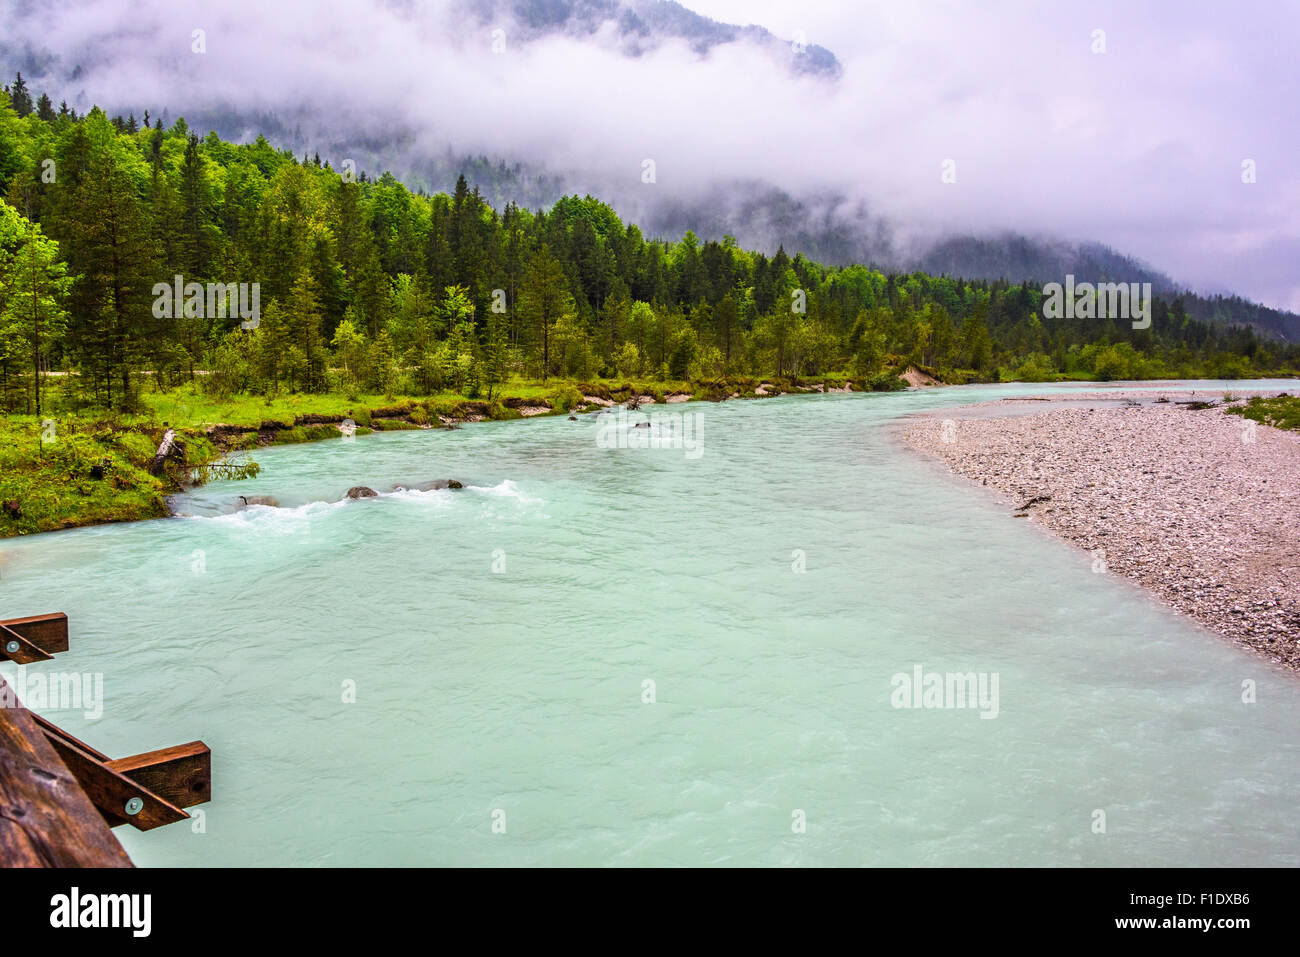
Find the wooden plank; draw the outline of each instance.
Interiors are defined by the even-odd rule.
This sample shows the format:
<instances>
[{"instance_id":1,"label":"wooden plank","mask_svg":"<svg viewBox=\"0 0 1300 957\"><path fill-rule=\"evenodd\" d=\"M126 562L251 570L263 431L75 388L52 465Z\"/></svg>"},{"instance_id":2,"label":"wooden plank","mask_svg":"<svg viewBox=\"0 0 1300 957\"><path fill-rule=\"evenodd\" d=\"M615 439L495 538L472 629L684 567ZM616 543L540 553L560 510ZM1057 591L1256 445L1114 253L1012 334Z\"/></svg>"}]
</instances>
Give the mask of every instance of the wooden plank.
<instances>
[{"instance_id":1,"label":"wooden plank","mask_svg":"<svg viewBox=\"0 0 1300 957\"><path fill-rule=\"evenodd\" d=\"M52 660L52 656L17 632L0 623L0 658L12 661L18 664L27 664L36 662Z\"/></svg>"},{"instance_id":2,"label":"wooden plank","mask_svg":"<svg viewBox=\"0 0 1300 957\"><path fill-rule=\"evenodd\" d=\"M108 756L96 750L68 733L39 715L33 713L32 717L35 723L46 733L47 737L52 736L59 738L84 751L99 760L106 763L111 760Z\"/></svg>"},{"instance_id":3,"label":"wooden plank","mask_svg":"<svg viewBox=\"0 0 1300 957\"><path fill-rule=\"evenodd\" d=\"M76 779L82 789L110 826L128 823L140 830L148 830L189 818L184 811L112 768L92 754L87 752L64 737L49 735L47 739ZM141 806L136 814L127 814L124 807L133 799L139 799Z\"/></svg>"},{"instance_id":4,"label":"wooden plank","mask_svg":"<svg viewBox=\"0 0 1300 957\"><path fill-rule=\"evenodd\" d=\"M16 706L0 707L0 867L132 867L131 862L114 835L26 708ZM11 689L0 678L0 701L9 702L15 700Z\"/></svg>"},{"instance_id":5,"label":"wooden plank","mask_svg":"<svg viewBox=\"0 0 1300 957\"><path fill-rule=\"evenodd\" d=\"M47 614L0 620L0 624L14 631L49 655L69 651L69 630L67 614L62 613Z\"/></svg>"},{"instance_id":6,"label":"wooden plank","mask_svg":"<svg viewBox=\"0 0 1300 957\"><path fill-rule=\"evenodd\" d=\"M162 749L108 762L108 767L124 775L180 809L211 801L211 751L201 740L186 744Z\"/></svg>"}]
</instances>

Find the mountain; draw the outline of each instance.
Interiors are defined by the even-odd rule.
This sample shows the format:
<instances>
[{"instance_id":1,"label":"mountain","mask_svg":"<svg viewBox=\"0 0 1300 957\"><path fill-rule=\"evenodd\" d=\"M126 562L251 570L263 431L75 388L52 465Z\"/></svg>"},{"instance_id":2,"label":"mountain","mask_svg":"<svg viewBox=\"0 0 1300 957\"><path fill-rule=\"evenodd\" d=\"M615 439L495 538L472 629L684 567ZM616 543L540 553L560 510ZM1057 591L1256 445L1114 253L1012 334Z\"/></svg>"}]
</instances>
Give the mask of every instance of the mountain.
<instances>
[{"instance_id":1,"label":"mountain","mask_svg":"<svg viewBox=\"0 0 1300 957\"><path fill-rule=\"evenodd\" d=\"M1098 243L1071 244L1061 241L1007 233L991 237L962 236L945 238L908 263L908 267L933 274L995 280L1048 282L1072 274L1077 282L1150 282L1157 296L1182 299L1188 317L1203 321L1251 326L1258 334L1300 343L1300 315L1258 304L1234 295L1208 295L1194 291L1147 264Z\"/></svg>"},{"instance_id":2,"label":"mountain","mask_svg":"<svg viewBox=\"0 0 1300 957\"><path fill-rule=\"evenodd\" d=\"M834 53L821 46L798 42L798 38L779 38L761 26L722 23L697 13L672 0L463 0L462 11L483 27L511 21L524 43L557 33L589 39L610 32L626 56L639 56L670 39L685 40L697 54L704 56L720 45L745 42L765 49L795 74L813 74L835 79L843 70Z\"/></svg>"}]
</instances>

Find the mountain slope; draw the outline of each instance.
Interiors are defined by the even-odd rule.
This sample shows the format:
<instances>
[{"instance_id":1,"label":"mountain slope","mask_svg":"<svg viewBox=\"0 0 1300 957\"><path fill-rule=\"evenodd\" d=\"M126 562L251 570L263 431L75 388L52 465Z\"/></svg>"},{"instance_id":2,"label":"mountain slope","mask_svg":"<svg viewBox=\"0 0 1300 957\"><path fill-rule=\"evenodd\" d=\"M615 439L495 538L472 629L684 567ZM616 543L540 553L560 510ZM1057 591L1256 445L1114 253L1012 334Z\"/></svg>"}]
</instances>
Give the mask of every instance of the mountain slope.
<instances>
[{"instance_id":1,"label":"mountain slope","mask_svg":"<svg viewBox=\"0 0 1300 957\"><path fill-rule=\"evenodd\" d=\"M463 10L483 26L509 21L520 29L524 43L554 33L590 38L608 29L613 32L625 55L637 56L671 39L686 40L697 54L705 55L720 45L745 42L764 48L794 73L838 77L843 69L834 54L822 46L796 43L797 38L779 39L762 26L721 23L697 13L672 0L463 0Z\"/></svg>"}]
</instances>

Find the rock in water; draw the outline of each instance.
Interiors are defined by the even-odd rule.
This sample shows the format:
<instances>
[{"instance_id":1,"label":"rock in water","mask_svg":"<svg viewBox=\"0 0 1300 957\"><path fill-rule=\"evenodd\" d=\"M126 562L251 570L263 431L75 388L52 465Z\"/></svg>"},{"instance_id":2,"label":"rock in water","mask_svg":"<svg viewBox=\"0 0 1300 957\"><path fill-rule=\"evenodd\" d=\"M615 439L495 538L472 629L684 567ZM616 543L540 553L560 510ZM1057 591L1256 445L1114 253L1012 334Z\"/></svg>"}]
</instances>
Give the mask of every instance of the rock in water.
<instances>
[{"instance_id":1,"label":"rock in water","mask_svg":"<svg viewBox=\"0 0 1300 957\"><path fill-rule=\"evenodd\" d=\"M357 486L349 489L345 496L350 499L359 499L363 498L376 497L378 493L369 487L361 486Z\"/></svg>"},{"instance_id":2,"label":"rock in water","mask_svg":"<svg viewBox=\"0 0 1300 957\"><path fill-rule=\"evenodd\" d=\"M273 507L279 507L279 502L274 496L246 496L240 495L239 497L244 506L259 505Z\"/></svg>"}]
</instances>

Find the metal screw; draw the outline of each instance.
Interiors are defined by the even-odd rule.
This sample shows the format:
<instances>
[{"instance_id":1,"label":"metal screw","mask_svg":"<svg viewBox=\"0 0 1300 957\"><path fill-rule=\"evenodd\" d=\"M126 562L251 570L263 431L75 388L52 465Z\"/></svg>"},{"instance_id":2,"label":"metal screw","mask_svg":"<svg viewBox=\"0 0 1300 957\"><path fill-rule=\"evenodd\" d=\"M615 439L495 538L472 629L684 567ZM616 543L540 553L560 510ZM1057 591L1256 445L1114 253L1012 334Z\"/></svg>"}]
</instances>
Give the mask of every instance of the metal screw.
<instances>
[{"instance_id":1,"label":"metal screw","mask_svg":"<svg viewBox=\"0 0 1300 957\"><path fill-rule=\"evenodd\" d=\"M128 816L133 816L139 813L144 808L144 803L142 799L138 797L132 797L125 803L125 811Z\"/></svg>"},{"instance_id":2,"label":"metal screw","mask_svg":"<svg viewBox=\"0 0 1300 957\"><path fill-rule=\"evenodd\" d=\"M6 651L11 654L16 653L20 650L19 642L15 640L11 640L6 645Z\"/></svg>"}]
</instances>

